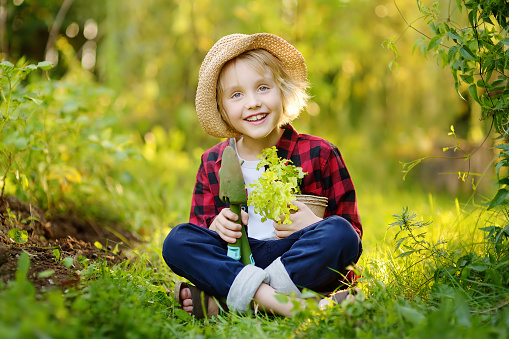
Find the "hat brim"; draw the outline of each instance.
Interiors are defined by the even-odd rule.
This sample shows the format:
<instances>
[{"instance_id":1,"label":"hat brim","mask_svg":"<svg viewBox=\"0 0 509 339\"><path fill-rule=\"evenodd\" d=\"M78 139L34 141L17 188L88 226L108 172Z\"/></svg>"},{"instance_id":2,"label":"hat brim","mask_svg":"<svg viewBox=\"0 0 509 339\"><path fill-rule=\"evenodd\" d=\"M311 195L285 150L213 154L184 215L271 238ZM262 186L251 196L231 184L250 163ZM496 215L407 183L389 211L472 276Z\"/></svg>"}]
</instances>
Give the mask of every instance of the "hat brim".
<instances>
[{"instance_id":1,"label":"hat brim","mask_svg":"<svg viewBox=\"0 0 509 339\"><path fill-rule=\"evenodd\" d=\"M222 138L237 137L241 134L223 120L219 112L216 97L216 89L218 77L221 70L225 63L234 58L247 51L257 49L262 49L266 50L278 58L287 72L298 80L307 81L307 70L304 57L297 49L285 40L278 36L267 33L257 33L252 35L238 34L234 34L223 37L209 50L201 66L199 73L199 78L195 101L198 118L201 126L206 133L213 136Z\"/></svg>"}]
</instances>

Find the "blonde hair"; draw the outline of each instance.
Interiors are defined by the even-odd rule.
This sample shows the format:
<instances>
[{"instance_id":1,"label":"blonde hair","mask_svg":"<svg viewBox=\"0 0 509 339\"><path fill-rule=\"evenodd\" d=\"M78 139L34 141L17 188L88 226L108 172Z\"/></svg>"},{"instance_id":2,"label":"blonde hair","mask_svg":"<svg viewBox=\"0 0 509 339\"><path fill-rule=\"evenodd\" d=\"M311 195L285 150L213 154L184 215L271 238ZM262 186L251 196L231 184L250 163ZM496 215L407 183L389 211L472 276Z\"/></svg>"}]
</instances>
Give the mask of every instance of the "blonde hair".
<instances>
[{"instance_id":1,"label":"blonde hair","mask_svg":"<svg viewBox=\"0 0 509 339\"><path fill-rule=\"evenodd\" d=\"M269 52L263 49L256 49L247 51L228 61L222 68L217 81L216 92L216 98L218 109L223 119L231 126L227 115L222 104L222 96L224 91L225 85L221 75L224 69L235 63L238 59L244 61L258 73L263 76L266 71L265 66L269 68L276 84L280 89L282 97L283 112L280 123L280 126L287 124L299 116L301 111L306 105L309 98L307 91L309 86L308 82L297 79L293 77L287 72L279 59Z\"/></svg>"}]
</instances>

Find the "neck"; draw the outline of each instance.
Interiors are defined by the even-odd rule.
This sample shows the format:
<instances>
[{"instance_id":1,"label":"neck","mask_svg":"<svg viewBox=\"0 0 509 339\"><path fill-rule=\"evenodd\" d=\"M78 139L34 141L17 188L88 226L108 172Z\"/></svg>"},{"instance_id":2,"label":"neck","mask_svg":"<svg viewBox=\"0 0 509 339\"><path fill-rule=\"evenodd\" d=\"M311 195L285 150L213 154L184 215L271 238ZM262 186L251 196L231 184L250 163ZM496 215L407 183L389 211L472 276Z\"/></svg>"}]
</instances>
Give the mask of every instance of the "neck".
<instances>
[{"instance_id":1,"label":"neck","mask_svg":"<svg viewBox=\"0 0 509 339\"><path fill-rule=\"evenodd\" d=\"M275 132L266 137L262 139L254 139L247 137L243 136L237 140L236 144L238 153L242 159L249 161L258 160L257 155L262 154L262 150L276 145L284 131L282 128L276 128Z\"/></svg>"}]
</instances>

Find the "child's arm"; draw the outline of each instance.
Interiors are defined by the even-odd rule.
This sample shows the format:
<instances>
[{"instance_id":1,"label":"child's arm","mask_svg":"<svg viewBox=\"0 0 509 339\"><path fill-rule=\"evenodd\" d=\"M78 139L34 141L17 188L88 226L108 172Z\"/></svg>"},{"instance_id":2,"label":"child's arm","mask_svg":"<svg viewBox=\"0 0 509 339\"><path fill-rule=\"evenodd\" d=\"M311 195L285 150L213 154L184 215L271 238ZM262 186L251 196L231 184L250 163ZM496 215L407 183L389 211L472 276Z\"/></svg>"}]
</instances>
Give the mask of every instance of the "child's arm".
<instances>
[{"instance_id":1,"label":"child's arm","mask_svg":"<svg viewBox=\"0 0 509 339\"><path fill-rule=\"evenodd\" d=\"M218 173L220 166L213 154L218 154L217 150L213 149L214 152L208 151L202 155L201 163L197 173L195 186L192 199L192 203L190 215L190 223L216 231L226 242L233 243L241 236L240 225L232 221L237 221L237 215L230 210L225 203L219 199L219 186ZM242 212L243 223L247 225L248 219L248 213Z\"/></svg>"},{"instance_id":2,"label":"child's arm","mask_svg":"<svg viewBox=\"0 0 509 339\"><path fill-rule=\"evenodd\" d=\"M348 171L339 151L335 146L322 144L320 148L319 155L315 152L313 157L309 154L300 157L309 159L309 161L301 164L305 172L314 174L311 176L305 176L301 187L303 194L314 194L324 196L329 199L327 208L325 213L325 217L336 215L343 217L350 222L360 236L362 236L362 227L358 213L355 190ZM297 203L298 212L290 216L291 225L284 224L278 225L275 221L276 237L283 238L319 220L305 205Z\"/></svg>"},{"instance_id":3,"label":"child's arm","mask_svg":"<svg viewBox=\"0 0 509 339\"><path fill-rule=\"evenodd\" d=\"M218 171L220 167L220 164L216 164L216 158L209 154L217 154L217 152L210 152L214 149L212 149L202 154L201 163L197 173L192 199L190 215L190 223L203 227L209 228L213 220L220 211L227 206L226 204L219 199L219 188Z\"/></svg>"},{"instance_id":4,"label":"child's arm","mask_svg":"<svg viewBox=\"0 0 509 339\"><path fill-rule=\"evenodd\" d=\"M361 238L362 236L362 226L358 211L356 195L355 189L349 173L342 157L338 149L333 147L330 153L327 161L327 165L322 168L322 179L324 190L324 195L330 198L326 212L326 217L332 215L337 215L342 217L349 221Z\"/></svg>"}]
</instances>

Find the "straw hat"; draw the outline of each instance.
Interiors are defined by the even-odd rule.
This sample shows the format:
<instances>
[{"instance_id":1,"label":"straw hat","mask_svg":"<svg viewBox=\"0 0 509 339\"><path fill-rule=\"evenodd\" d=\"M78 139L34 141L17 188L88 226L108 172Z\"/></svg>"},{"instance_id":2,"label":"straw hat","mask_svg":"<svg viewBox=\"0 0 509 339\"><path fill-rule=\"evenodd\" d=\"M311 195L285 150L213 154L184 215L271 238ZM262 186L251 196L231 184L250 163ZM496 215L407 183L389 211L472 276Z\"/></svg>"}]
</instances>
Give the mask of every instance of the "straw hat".
<instances>
[{"instance_id":1,"label":"straw hat","mask_svg":"<svg viewBox=\"0 0 509 339\"><path fill-rule=\"evenodd\" d=\"M267 33L257 33L252 35L238 34L232 34L224 37L217 41L207 54L201 66L199 73L199 78L195 102L199 121L204 131L210 135L221 138L236 137L241 134L227 124L222 118L219 112L216 99L216 87L219 74L224 64L230 60L247 51L257 49L265 49L280 60L288 73L292 76L300 80L307 81L307 69L305 64L305 60L298 50L285 40L275 35Z\"/></svg>"}]
</instances>

